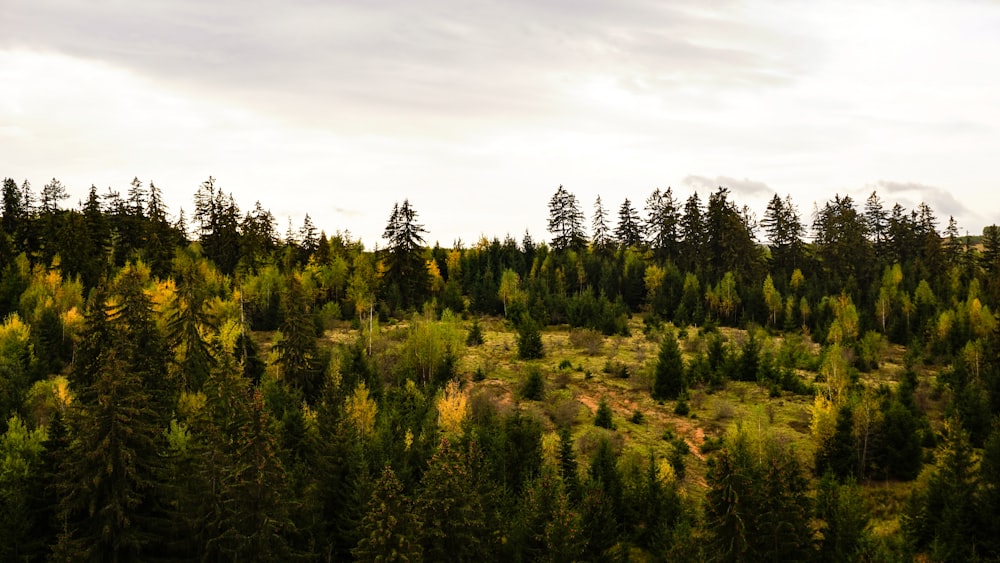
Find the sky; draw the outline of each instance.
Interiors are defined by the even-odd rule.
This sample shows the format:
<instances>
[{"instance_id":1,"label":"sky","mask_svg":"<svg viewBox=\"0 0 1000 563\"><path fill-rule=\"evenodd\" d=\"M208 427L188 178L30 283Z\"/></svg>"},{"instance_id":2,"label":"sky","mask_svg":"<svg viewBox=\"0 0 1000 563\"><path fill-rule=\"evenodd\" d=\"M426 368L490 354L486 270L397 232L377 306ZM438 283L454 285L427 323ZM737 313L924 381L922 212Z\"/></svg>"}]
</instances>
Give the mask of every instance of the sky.
<instances>
[{"instance_id":1,"label":"sky","mask_svg":"<svg viewBox=\"0 0 1000 563\"><path fill-rule=\"evenodd\" d=\"M378 244L394 203L408 199L427 230L427 243L474 245L481 236L547 239L548 200L561 184L577 197L589 223L597 196L614 217L626 197L640 210L651 191L670 187L681 201L697 190L703 201L721 184L760 217L772 195L790 196L808 224L814 208L839 195L851 195L860 206L872 191L911 210L924 201L936 212L942 230L953 215L964 234L1000 221L1000 4L994 1L710 0L511 0L507 2L423 0L146 0L0 0L0 176L30 182L36 192L55 177L67 187L72 207L94 186L125 193L134 176L161 189L172 213L193 208L193 193L209 176L246 211L258 200L278 218L278 232L299 228L306 214L325 232L347 231L370 248Z\"/></svg>"}]
</instances>

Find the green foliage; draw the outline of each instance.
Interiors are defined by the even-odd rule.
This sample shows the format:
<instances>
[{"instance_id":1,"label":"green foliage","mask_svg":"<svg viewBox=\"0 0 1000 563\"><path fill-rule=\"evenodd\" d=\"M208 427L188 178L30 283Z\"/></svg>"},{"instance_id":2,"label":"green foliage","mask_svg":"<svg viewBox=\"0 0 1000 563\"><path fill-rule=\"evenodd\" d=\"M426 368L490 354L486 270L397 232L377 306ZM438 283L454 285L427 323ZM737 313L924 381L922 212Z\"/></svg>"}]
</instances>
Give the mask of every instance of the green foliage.
<instances>
[{"instance_id":1,"label":"green foliage","mask_svg":"<svg viewBox=\"0 0 1000 563\"><path fill-rule=\"evenodd\" d=\"M484 500L475 484L477 479L471 466L475 452L464 453L444 438L433 457L429 460L427 470L423 477L415 498L415 513L424 530L421 543L425 558L430 561L474 561L488 554L489 541L486 534L487 530Z\"/></svg>"},{"instance_id":2,"label":"green foliage","mask_svg":"<svg viewBox=\"0 0 1000 563\"><path fill-rule=\"evenodd\" d=\"M686 388L685 369L679 345L675 336L671 330L665 335L661 344L655 370L655 376L652 391L653 398L660 400L676 399Z\"/></svg>"},{"instance_id":3,"label":"green foliage","mask_svg":"<svg viewBox=\"0 0 1000 563\"><path fill-rule=\"evenodd\" d=\"M380 478L375 484L359 533L361 538L357 546L351 551L357 561L410 562L422 561L422 548L419 542L421 534L420 522L415 517L410 501L403 493L402 486L390 467L386 466Z\"/></svg>"},{"instance_id":4,"label":"green foliage","mask_svg":"<svg viewBox=\"0 0 1000 563\"><path fill-rule=\"evenodd\" d=\"M536 365L530 365L527 370L527 374L519 390L519 394L522 399L538 401L543 399L545 388L545 383L540 368Z\"/></svg>"},{"instance_id":5,"label":"green foliage","mask_svg":"<svg viewBox=\"0 0 1000 563\"><path fill-rule=\"evenodd\" d=\"M866 561L872 558L871 536L868 529L869 521L862 490L852 479L841 485L828 474L820 481L817 491L815 516L822 522L820 549L820 560L832 563L852 561Z\"/></svg>"},{"instance_id":6,"label":"green foliage","mask_svg":"<svg viewBox=\"0 0 1000 563\"><path fill-rule=\"evenodd\" d=\"M528 314L522 316L517 328L518 333L517 337L518 357L523 360L539 359L544 357L544 347L542 341L540 332L536 323Z\"/></svg>"},{"instance_id":7,"label":"green foliage","mask_svg":"<svg viewBox=\"0 0 1000 563\"><path fill-rule=\"evenodd\" d=\"M614 430L615 426L612 419L612 411L606 400L602 398L598 406L595 414L594 425L598 427Z\"/></svg>"},{"instance_id":8,"label":"green foliage","mask_svg":"<svg viewBox=\"0 0 1000 563\"><path fill-rule=\"evenodd\" d=\"M474 318L471 326L467 335L466 342L466 346L478 346L484 344L484 336L478 318Z\"/></svg>"},{"instance_id":9,"label":"green foliage","mask_svg":"<svg viewBox=\"0 0 1000 563\"><path fill-rule=\"evenodd\" d=\"M769 436L759 436L757 444L741 427L726 441L726 445L712 461L708 475L709 490L706 497L705 514L708 529L714 538L713 548L717 559L724 561L802 560L808 558L811 550L810 507L807 491L808 485L795 453Z\"/></svg>"}]
</instances>

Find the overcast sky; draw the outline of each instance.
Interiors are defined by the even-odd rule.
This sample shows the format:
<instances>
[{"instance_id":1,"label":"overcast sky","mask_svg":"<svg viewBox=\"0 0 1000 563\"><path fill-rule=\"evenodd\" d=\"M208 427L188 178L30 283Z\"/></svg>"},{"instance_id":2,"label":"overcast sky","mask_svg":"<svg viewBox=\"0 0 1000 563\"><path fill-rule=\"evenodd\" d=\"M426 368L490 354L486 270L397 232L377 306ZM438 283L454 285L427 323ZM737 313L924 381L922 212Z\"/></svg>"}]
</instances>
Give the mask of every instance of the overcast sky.
<instances>
[{"instance_id":1,"label":"overcast sky","mask_svg":"<svg viewBox=\"0 0 1000 563\"><path fill-rule=\"evenodd\" d=\"M589 220L598 194L613 215L626 197L640 208L651 191L670 186L682 201L696 189L704 199L720 183L760 215L772 194L791 195L807 223L814 207L840 193L862 202L872 190L910 209L926 200L945 227L949 214L974 235L1000 219L1000 3L983 1L908 2L675 0L665 1L532 0L528 1L358 0L223 0L101 1L0 0L0 176L30 181L37 191L54 176L69 188L74 206L92 184L125 192L133 176L162 188L172 212L192 209L192 194L209 175L247 211L258 199L275 213L284 234L289 216L297 230L306 212L325 231L348 230L372 248L380 239L393 204L408 197L428 231L428 243L476 242L480 235L549 238L546 228L549 199L560 183L577 196Z\"/></svg>"}]
</instances>

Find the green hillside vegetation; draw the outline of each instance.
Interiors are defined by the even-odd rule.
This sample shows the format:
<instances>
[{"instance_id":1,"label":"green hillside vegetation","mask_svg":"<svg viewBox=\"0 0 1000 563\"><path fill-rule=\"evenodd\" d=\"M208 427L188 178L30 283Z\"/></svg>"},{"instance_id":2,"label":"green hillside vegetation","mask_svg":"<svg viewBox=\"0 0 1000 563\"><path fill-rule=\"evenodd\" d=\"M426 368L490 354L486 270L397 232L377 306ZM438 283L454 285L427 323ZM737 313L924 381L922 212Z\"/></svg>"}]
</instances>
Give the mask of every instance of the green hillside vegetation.
<instances>
[{"instance_id":1,"label":"green hillside vegetation","mask_svg":"<svg viewBox=\"0 0 1000 563\"><path fill-rule=\"evenodd\" d=\"M930 207L887 207L875 192L861 206L839 194L819 208L807 229L791 199L774 196L759 222L724 189L680 202L670 189L649 194L641 211L626 199L613 226L599 198L589 228L576 197L560 185L548 205L550 241L484 238L473 245L428 246L428 232L409 200L393 205L377 252L340 230L330 237L307 217L299 230L278 236L274 218L259 202L246 213L209 178L195 193L193 216L170 215L157 188L135 179L125 195L92 191L77 210L61 207L67 190L55 179L36 194L30 185L4 181L0 243L0 561L70 560L649 561L960 561L1000 559L1000 349L995 312L1000 303L1000 227L988 226L973 246L952 217L942 230Z\"/></svg>"}]
</instances>

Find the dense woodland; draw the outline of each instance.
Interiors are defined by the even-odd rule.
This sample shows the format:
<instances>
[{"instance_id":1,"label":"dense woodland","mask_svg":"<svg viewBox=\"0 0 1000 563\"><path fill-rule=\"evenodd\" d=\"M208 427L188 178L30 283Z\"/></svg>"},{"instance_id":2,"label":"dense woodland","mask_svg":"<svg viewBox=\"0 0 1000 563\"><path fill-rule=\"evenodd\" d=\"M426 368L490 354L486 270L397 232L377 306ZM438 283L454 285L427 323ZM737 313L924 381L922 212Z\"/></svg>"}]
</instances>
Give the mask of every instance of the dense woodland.
<instances>
[{"instance_id":1,"label":"dense woodland","mask_svg":"<svg viewBox=\"0 0 1000 563\"><path fill-rule=\"evenodd\" d=\"M246 212L210 178L195 190L192 215L170 212L154 184L134 180L124 194L92 187L86 200L70 208L66 188L55 178L41 189L4 180L0 262L0 561L276 561L580 561L795 561L996 560L1000 558L1000 354L996 315L1000 294L1000 228L991 225L976 237L961 236L957 220L939 218L927 204L910 211L873 193L864 203L839 195L804 214L790 198L774 197L759 218L724 189L683 199L668 188L609 212L599 197L589 211L561 185L548 202L548 240L483 238L474 244L428 245L428 232L409 200L392 206L381 243L372 250L342 230L329 237L310 220L280 236L274 216L259 202ZM808 417L789 427L781 417L796 405Z\"/></svg>"}]
</instances>

